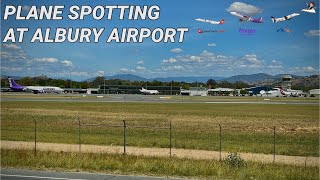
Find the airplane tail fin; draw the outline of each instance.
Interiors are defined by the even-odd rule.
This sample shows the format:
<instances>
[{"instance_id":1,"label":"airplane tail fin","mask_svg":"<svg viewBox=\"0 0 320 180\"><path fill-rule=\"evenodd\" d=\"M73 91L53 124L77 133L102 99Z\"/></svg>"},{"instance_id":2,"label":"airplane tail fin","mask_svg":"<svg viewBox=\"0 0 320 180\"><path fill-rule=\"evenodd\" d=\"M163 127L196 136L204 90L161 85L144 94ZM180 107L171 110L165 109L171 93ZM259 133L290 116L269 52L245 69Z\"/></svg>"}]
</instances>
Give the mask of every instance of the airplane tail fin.
<instances>
[{"instance_id":1,"label":"airplane tail fin","mask_svg":"<svg viewBox=\"0 0 320 180\"><path fill-rule=\"evenodd\" d=\"M271 18L274 24L276 22L275 17L271 16Z\"/></svg>"},{"instance_id":2,"label":"airplane tail fin","mask_svg":"<svg viewBox=\"0 0 320 180\"><path fill-rule=\"evenodd\" d=\"M259 19L259 22L262 22L263 20L263 18L261 16Z\"/></svg>"},{"instance_id":3,"label":"airplane tail fin","mask_svg":"<svg viewBox=\"0 0 320 180\"><path fill-rule=\"evenodd\" d=\"M26 89L27 88L18 84L12 79L9 77L8 78L9 84L11 89L13 89L21 91L25 91Z\"/></svg>"},{"instance_id":4,"label":"airplane tail fin","mask_svg":"<svg viewBox=\"0 0 320 180\"><path fill-rule=\"evenodd\" d=\"M283 89L281 85L280 88L280 93L285 96L287 94L285 94Z\"/></svg>"},{"instance_id":5,"label":"airplane tail fin","mask_svg":"<svg viewBox=\"0 0 320 180\"><path fill-rule=\"evenodd\" d=\"M21 86L14 81L14 80L9 77L8 78L8 79L10 87L11 88L19 86Z\"/></svg>"},{"instance_id":6,"label":"airplane tail fin","mask_svg":"<svg viewBox=\"0 0 320 180\"><path fill-rule=\"evenodd\" d=\"M225 20L223 19L218 23L220 24L224 24Z\"/></svg>"}]
</instances>

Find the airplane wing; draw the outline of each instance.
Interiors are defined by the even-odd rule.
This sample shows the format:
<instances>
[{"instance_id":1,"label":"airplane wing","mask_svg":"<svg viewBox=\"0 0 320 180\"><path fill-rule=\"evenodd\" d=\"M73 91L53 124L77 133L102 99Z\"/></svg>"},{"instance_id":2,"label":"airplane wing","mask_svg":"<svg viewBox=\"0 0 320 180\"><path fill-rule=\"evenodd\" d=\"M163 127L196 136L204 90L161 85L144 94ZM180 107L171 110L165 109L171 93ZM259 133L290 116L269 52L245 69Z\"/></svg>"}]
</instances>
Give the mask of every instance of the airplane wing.
<instances>
[{"instance_id":1,"label":"airplane wing","mask_svg":"<svg viewBox=\"0 0 320 180\"><path fill-rule=\"evenodd\" d=\"M316 10L314 9L309 9L311 10L307 9L303 9L300 11L302 11L310 13L316 13Z\"/></svg>"},{"instance_id":2,"label":"airplane wing","mask_svg":"<svg viewBox=\"0 0 320 180\"><path fill-rule=\"evenodd\" d=\"M236 12L230 12L230 14L235 15L233 16L239 17L241 22L245 23L247 21L251 19L251 17L249 16L242 15Z\"/></svg>"},{"instance_id":3,"label":"airplane wing","mask_svg":"<svg viewBox=\"0 0 320 180\"><path fill-rule=\"evenodd\" d=\"M216 21L209 20L198 18L194 20L196 20L196 21L209 23L212 24L222 24L220 22Z\"/></svg>"},{"instance_id":4,"label":"airplane wing","mask_svg":"<svg viewBox=\"0 0 320 180\"><path fill-rule=\"evenodd\" d=\"M236 12L231 12L229 13L242 19L250 18L245 16L244 16Z\"/></svg>"}]
</instances>

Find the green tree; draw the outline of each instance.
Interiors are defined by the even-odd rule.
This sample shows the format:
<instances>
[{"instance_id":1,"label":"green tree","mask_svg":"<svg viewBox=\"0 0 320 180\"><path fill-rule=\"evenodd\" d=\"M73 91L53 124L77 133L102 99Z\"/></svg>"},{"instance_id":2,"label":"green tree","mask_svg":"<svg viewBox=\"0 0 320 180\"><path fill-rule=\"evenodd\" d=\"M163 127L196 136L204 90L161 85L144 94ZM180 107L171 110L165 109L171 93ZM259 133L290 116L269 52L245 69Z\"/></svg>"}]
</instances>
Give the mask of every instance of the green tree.
<instances>
[{"instance_id":1,"label":"green tree","mask_svg":"<svg viewBox=\"0 0 320 180\"><path fill-rule=\"evenodd\" d=\"M217 82L214 80L213 79L209 79L207 82L207 86L210 88L216 88Z\"/></svg>"}]
</instances>

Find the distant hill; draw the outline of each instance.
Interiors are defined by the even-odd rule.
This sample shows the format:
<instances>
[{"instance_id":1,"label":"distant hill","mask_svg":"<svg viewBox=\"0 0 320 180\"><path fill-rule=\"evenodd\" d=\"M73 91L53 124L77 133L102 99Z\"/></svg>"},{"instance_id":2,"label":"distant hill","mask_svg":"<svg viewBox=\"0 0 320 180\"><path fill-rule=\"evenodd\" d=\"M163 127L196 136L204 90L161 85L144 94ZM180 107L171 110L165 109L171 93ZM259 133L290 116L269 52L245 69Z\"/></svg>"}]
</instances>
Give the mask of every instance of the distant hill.
<instances>
[{"instance_id":1,"label":"distant hill","mask_svg":"<svg viewBox=\"0 0 320 180\"><path fill-rule=\"evenodd\" d=\"M119 75L109 76L105 76L105 79L119 79L123 80L136 81L148 81L148 79L135 75L129 74L117 74ZM96 77L85 80L83 81L88 81L90 82L94 80L95 78Z\"/></svg>"},{"instance_id":2,"label":"distant hill","mask_svg":"<svg viewBox=\"0 0 320 180\"><path fill-rule=\"evenodd\" d=\"M257 73L259 74L244 75L240 75L234 76L227 78L221 80L226 81L233 83L236 81L242 81L249 84L260 84L266 82L271 82L269 83L280 80L284 75L288 75L289 74L285 74L271 75L263 73ZM294 79L305 77L303 76L291 75L293 78Z\"/></svg>"},{"instance_id":3,"label":"distant hill","mask_svg":"<svg viewBox=\"0 0 320 180\"><path fill-rule=\"evenodd\" d=\"M151 80L155 80L165 82L175 81L178 82L189 82L187 83L196 82L200 82L205 83L209 80L207 79L213 79L217 81L222 80L220 79L225 79L225 77L167 77L165 78L159 78L149 79Z\"/></svg>"},{"instance_id":4,"label":"distant hill","mask_svg":"<svg viewBox=\"0 0 320 180\"><path fill-rule=\"evenodd\" d=\"M237 81L242 81L246 83L251 83L259 81L269 79L267 78L271 79L274 79L275 77L271 75L263 73L257 73L259 74L243 75L238 75L223 79L221 80L226 81L233 83Z\"/></svg>"},{"instance_id":5,"label":"distant hill","mask_svg":"<svg viewBox=\"0 0 320 180\"><path fill-rule=\"evenodd\" d=\"M149 79L135 75L129 74L117 74L119 75L109 76L105 76L106 79L117 79L133 81L153 81L155 80L163 82L168 82L172 81L181 82L201 82L206 83L208 79L213 79L217 81L226 78L224 77L169 77L161 78L163 77L155 78L149 78ZM86 80L84 81L92 81L96 78L91 78Z\"/></svg>"}]
</instances>

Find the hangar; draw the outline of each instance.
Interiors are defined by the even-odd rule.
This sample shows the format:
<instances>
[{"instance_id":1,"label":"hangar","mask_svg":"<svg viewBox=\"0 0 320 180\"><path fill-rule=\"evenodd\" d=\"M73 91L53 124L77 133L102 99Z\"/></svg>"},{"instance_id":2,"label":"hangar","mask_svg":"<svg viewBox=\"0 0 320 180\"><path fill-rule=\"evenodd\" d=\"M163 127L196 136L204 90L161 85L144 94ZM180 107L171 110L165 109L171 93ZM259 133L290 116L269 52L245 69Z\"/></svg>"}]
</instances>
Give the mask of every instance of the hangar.
<instances>
[{"instance_id":1,"label":"hangar","mask_svg":"<svg viewBox=\"0 0 320 180\"><path fill-rule=\"evenodd\" d=\"M181 90L180 95L191 96L207 96L208 94L208 90L206 88L202 87L190 87L190 89L188 90Z\"/></svg>"}]
</instances>

